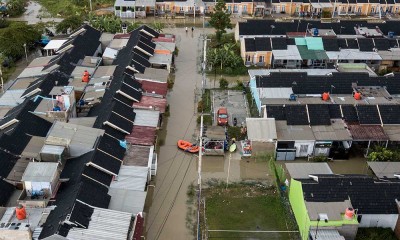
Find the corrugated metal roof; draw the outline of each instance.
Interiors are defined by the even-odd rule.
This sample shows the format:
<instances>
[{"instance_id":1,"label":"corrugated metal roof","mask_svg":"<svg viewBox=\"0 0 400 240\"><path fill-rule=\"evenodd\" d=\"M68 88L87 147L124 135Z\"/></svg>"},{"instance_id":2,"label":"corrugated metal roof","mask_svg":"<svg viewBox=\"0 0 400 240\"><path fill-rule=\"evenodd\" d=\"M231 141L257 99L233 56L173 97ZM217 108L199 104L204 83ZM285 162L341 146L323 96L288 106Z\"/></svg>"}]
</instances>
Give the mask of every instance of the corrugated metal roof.
<instances>
[{"instance_id":1,"label":"corrugated metal roof","mask_svg":"<svg viewBox=\"0 0 400 240\"><path fill-rule=\"evenodd\" d=\"M250 69L248 71L250 78L254 78L256 76L264 76L268 75L272 72L306 72L308 76L312 76L314 75L318 76L327 75L328 73L337 72L339 72L335 69Z\"/></svg>"},{"instance_id":2,"label":"corrugated metal roof","mask_svg":"<svg viewBox=\"0 0 400 240\"><path fill-rule=\"evenodd\" d=\"M336 59L345 60L382 60L382 59L377 52L369 51L371 52L362 52L358 49L342 49L339 51L326 51L326 53L330 60L338 60Z\"/></svg>"},{"instance_id":3,"label":"corrugated metal roof","mask_svg":"<svg viewBox=\"0 0 400 240\"><path fill-rule=\"evenodd\" d=\"M137 191L133 190L121 189L110 188L108 193L111 197L111 199L110 203L108 207L109 209L114 210L128 212L135 214L136 214L143 211L144 206L146 197L147 196L147 192L143 191Z\"/></svg>"},{"instance_id":4,"label":"corrugated metal roof","mask_svg":"<svg viewBox=\"0 0 400 240\"><path fill-rule=\"evenodd\" d=\"M55 177L56 176L58 163L46 162L30 162L27 167L23 175L21 180L23 181L36 182L52 182Z\"/></svg>"},{"instance_id":5,"label":"corrugated metal roof","mask_svg":"<svg viewBox=\"0 0 400 240\"><path fill-rule=\"evenodd\" d=\"M275 119L271 118L246 118L246 122L248 139L252 141L259 141L263 142L272 141L277 138L277 134L276 130Z\"/></svg>"},{"instance_id":6,"label":"corrugated metal roof","mask_svg":"<svg viewBox=\"0 0 400 240\"><path fill-rule=\"evenodd\" d=\"M167 70L163 69L150 68L146 68L145 72L143 73L139 73L135 74L135 78L138 80L147 80L160 82L167 83L168 77L169 77L169 73Z\"/></svg>"},{"instance_id":7,"label":"corrugated metal roof","mask_svg":"<svg viewBox=\"0 0 400 240\"><path fill-rule=\"evenodd\" d=\"M297 46L293 45L288 45L286 50L272 50L274 58L274 59L279 60L302 60L299 50L298 50Z\"/></svg>"},{"instance_id":8,"label":"corrugated metal roof","mask_svg":"<svg viewBox=\"0 0 400 240\"><path fill-rule=\"evenodd\" d=\"M319 228L317 233L316 228L311 230L310 229L310 234L313 238L313 240L317 240L315 239L322 240L345 240L345 238L339 234L338 230L334 229L327 229ZM316 235L317 234L317 237Z\"/></svg>"},{"instance_id":9,"label":"corrugated metal roof","mask_svg":"<svg viewBox=\"0 0 400 240\"><path fill-rule=\"evenodd\" d=\"M118 50L107 47L106 48L102 56L104 58L115 59L118 53Z\"/></svg>"},{"instance_id":10,"label":"corrugated metal roof","mask_svg":"<svg viewBox=\"0 0 400 240\"><path fill-rule=\"evenodd\" d=\"M134 125L139 126L157 127L159 122L160 111L150 110L134 109L134 111L136 114Z\"/></svg>"},{"instance_id":11,"label":"corrugated metal roof","mask_svg":"<svg viewBox=\"0 0 400 240\"><path fill-rule=\"evenodd\" d=\"M331 125L321 125L313 126L311 127L316 140L330 140L335 141L348 140L352 140L352 137L343 120L331 120Z\"/></svg>"},{"instance_id":12,"label":"corrugated metal roof","mask_svg":"<svg viewBox=\"0 0 400 240\"><path fill-rule=\"evenodd\" d=\"M348 125L348 128L354 140L362 140L366 141L373 140L389 140L389 138L385 133L383 129L380 125L358 125L354 124L352 125Z\"/></svg>"},{"instance_id":13,"label":"corrugated metal roof","mask_svg":"<svg viewBox=\"0 0 400 240\"><path fill-rule=\"evenodd\" d=\"M145 146L133 145L129 147L123 160L123 165L128 166L136 166L151 167L152 159L153 158L154 146Z\"/></svg>"},{"instance_id":14,"label":"corrugated metal roof","mask_svg":"<svg viewBox=\"0 0 400 240\"><path fill-rule=\"evenodd\" d=\"M87 229L77 228L73 228L69 230L67 237L68 239L81 240L119 240L127 238L131 223L133 214L125 212L112 210L108 209L94 208L89 225Z\"/></svg>"},{"instance_id":15,"label":"corrugated metal roof","mask_svg":"<svg viewBox=\"0 0 400 240\"><path fill-rule=\"evenodd\" d=\"M285 164L291 178L298 179L310 179L309 175L318 174L333 174L333 173L327 163L287 163Z\"/></svg>"},{"instance_id":16,"label":"corrugated metal roof","mask_svg":"<svg viewBox=\"0 0 400 240\"><path fill-rule=\"evenodd\" d=\"M395 178L394 174L400 174L400 162L367 162L368 165L374 173L378 178Z\"/></svg>"},{"instance_id":17,"label":"corrugated metal roof","mask_svg":"<svg viewBox=\"0 0 400 240\"><path fill-rule=\"evenodd\" d=\"M308 50L324 50L324 48L322 38L318 37L306 37L305 39Z\"/></svg>"},{"instance_id":18,"label":"corrugated metal roof","mask_svg":"<svg viewBox=\"0 0 400 240\"><path fill-rule=\"evenodd\" d=\"M69 149L71 156L78 156L89 151L93 149L98 138L98 137L104 133L104 130L88 127L76 124L66 123L57 120L49 131L46 139L45 144L48 144L69 147Z\"/></svg>"},{"instance_id":19,"label":"corrugated metal roof","mask_svg":"<svg viewBox=\"0 0 400 240\"><path fill-rule=\"evenodd\" d=\"M312 130L309 125L292 125L288 126L286 121L276 121L276 125L277 137L278 140L292 140L290 141L297 140L315 140L314 134L313 134Z\"/></svg>"},{"instance_id":20,"label":"corrugated metal roof","mask_svg":"<svg viewBox=\"0 0 400 240\"><path fill-rule=\"evenodd\" d=\"M156 128L154 127L140 126L134 126L132 132L124 138L131 144L136 145L141 145L150 146L154 145L156 136Z\"/></svg>"},{"instance_id":21,"label":"corrugated metal roof","mask_svg":"<svg viewBox=\"0 0 400 240\"><path fill-rule=\"evenodd\" d=\"M293 94L293 92L292 88L259 88L258 90L260 99L261 98L265 98L268 99L272 98L285 99L289 99L291 94Z\"/></svg>"},{"instance_id":22,"label":"corrugated metal roof","mask_svg":"<svg viewBox=\"0 0 400 240\"><path fill-rule=\"evenodd\" d=\"M0 106L16 106L23 102L25 100L20 98L25 91L25 89L19 89L17 90L7 90L0 98Z\"/></svg>"},{"instance_id":23,"label":"corrugated metal roof","mask_svg":"<svg viewBox=\"0 0 400 240\"><path fill-rule=\"evenodd\" d=\"M149 177L149 168L147 167L131 166L126 166L122 165L118 174L118 177L116 181L112 181L110 187L110 188L123 189L139 191L144 191Z\"/></svg>"},{"instance_id":24,"label":"corrugated metal roof","mask_svg":"<svg viewBox=\"0 0 400 240\"><path fill-rule=\"evenodd\" d=\"M159 113L165 113L166 108L167 104L167 100L164 98L160 98L148 96L142 96L142 98L140 102L134 102L133 104L133 108L138 108L136 109L142 108L147 110L151 109L152 110L156 110L161 112Z\"/></svg>"}]
</instances>

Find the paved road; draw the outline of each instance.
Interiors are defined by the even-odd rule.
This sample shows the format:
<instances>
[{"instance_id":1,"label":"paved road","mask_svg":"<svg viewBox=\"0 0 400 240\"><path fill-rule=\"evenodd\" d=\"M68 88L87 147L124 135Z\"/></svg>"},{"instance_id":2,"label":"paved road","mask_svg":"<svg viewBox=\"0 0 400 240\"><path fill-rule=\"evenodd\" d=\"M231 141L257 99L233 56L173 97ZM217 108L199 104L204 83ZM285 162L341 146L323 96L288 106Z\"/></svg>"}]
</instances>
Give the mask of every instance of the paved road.
<instances>
[{"instance_id":1,"label":"paved road","mask_svg":"<svg viewBox=\"0 0 400 240\"><path fill-rule=\"evenodd\" d=\"M179 55L175 61L177 70L174 87L167 98L170 105L170 116L166 125L167 135L164 146L160 147L158 169L153 198L153 202L148 215L147 223L148 239L183 239L185 240L193 238L192 234L186 227L186 192L190 183L196 184L197 176L196 172L197 166L197 156L181 152L176 146L178 139L192 140L193 134L195 133L196 123L194 92L196 87L200 87L201 81L201 76L198 72L197 68L198 60L201 54L202 41L200 41L200 30L195 29L194 34L190 32L186 34L184 28L164 29L165 33L177 34L177 45L179 49ZM210 28L206 31L212 31Z\"/></svg>"}]
</instances>

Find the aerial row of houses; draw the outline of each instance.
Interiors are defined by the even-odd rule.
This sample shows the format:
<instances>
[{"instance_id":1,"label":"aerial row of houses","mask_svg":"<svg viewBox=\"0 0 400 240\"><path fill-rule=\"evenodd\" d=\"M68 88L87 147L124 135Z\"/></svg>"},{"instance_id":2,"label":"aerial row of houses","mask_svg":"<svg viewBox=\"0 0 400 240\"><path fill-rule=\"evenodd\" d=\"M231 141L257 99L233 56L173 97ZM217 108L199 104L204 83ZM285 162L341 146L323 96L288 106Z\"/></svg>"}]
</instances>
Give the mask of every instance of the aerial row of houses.
<instances>
[{"instance_id":1,"label":"aerial row of houses","mask_svg":"<svg viewBox=\"0 0 400 240\"><path fill-rule=\"evenodd\" d=\"M363 173L342 162L343 166L349 167L343 171L351 174L338 174L332 170L338 162L321 163L311 162L295 163L295 158L301 158L311 161L324 159L335 160L345 160L353 156L366 157L376 145L386 148L397 148L400 141L400 75L397 71L398 37L400 30L396 22L376 23L348 21L329 23L310 21L281 22L264 20L260 21L250 21L237 24L235 36L240 41L242 56L246 65L259 65L258 69L249 69L249 83L253 104L257 108L260 118L246 118L247 136L253 146L274 152L277 161L290 161L285 164L288 174L289 200L302 240L355 240L359 228L391 228L399 239L400 235L399 201L400 195L400 162L366 162ZM375 72L383 69L394 71L380 76Z\"/></svg>"},{"instance_id":2,"label":"aerial row of houses","mask_svg":"<svg viewBox=\"0 0 400 240\"><path fill-rule=\"evenodd\" d=\"M247 0L236 0L234 1L226 1L226 7L228 12L235 16L264 16L270 14L286 14L300 16L317 16L324 11L330 12L332 16L353 15L364 15L362 16L375 15L398 14L400 11L400 2L393 0L306 0L257 0L253 1ZM132 1L128 0L116 0L114 6L115 15L124 18L129 18L151 16L158 16L169 15L176 16L180 15L185 16L198 16L214 12L216 1L204 0L185 0L181 1L167 0L153 0L151 1L137 0Z\"/></svg>"},{"instance_id":3,"label":"aerial row of houses","mask_svg":"<svg viewBox=\"0 0 400 240\"><path fill-rule=\"evenodd\" d=\"M141 239L144 233L144 205L150 180L157 172L157 156L155 149L157 130L161 127L162 117L167 108L166 96L168 89L167 82L174 56L174 36L161 35L149 27L143 26L129 33L112 35L99 31L85 24L66 38L51 41L45 50L50 55L34 59L0 98L0 110L2 117L0 121L0 238L9 240L20 239Z\"/></svg>"},{"instance_id":4,"label":"aerial row of houses","mask_svg":"<svg viewBox=\"0 0 400 240\"><path fill-rule=\"evenodd\" d=\"M337 67L339 63L365 63L375 71L398 71L400 64L400 52L398 35L400 30L395 22L388 22L385 24L377 24L365 22L349 21L342 21L338 23L322 23L314 21L296 21L291 23L283 22L276 22L264 20L251 20L244 23L238 23L235 30L236 41L240 41L241 56L246 66L257 66L269 68L333 68Z\"/></svg>"}]
</instances>

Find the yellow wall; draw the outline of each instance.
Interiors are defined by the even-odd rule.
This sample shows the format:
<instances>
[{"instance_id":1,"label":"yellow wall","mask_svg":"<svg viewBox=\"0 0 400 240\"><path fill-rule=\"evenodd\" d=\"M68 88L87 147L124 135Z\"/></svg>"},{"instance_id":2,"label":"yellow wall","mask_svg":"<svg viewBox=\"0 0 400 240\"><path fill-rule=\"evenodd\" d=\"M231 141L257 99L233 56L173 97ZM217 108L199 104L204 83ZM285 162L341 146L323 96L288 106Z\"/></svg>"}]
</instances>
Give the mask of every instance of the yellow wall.
<instances>
[{"instance_id":1,"label":"yellow wall","mask_svg":"<svg viewBox=\"0 0 400 240\"><path fill-rule=\"evenodd\" d=\"M250 56L250 62L255 65L259 62L259 58L260 56L264 56L264 66L270 66L271 64L271 60L272 52L268 51L270 52L244 52L241 54L242 56L243 61L246 62L246 56ZM256 54L256 59L254 59L254 57Z\"/></svg>"}]
</instances>

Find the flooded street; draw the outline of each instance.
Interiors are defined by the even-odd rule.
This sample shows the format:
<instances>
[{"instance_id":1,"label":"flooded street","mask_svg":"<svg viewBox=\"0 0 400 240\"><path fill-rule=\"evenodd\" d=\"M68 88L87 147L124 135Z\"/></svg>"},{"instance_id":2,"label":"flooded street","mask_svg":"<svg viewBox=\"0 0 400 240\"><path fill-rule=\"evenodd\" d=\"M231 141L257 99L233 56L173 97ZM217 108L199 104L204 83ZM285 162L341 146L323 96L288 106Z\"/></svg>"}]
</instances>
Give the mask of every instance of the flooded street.
<instances>
[{"instance_id":1,"label":"flooded street","mask_svg":"<svg viewBox=\"0 0 400 240\"><path fill-rule=\"evenodd\" d=\"M177 35L177 46L180 50L175 62L177 68L174 89L168 94L168 102L170 106L170 116L167 123L163 127L166 132L165 144L159 148L158 171L154 188L152 196L152 201L147 218L147 239L170 239L185 240L194 238L193 232L187 227L187 191L190 184L197 186L197 173L198 159L197 155L192 155L183 152L177 148L177 141L181 139L194 141L197 134L196 123L197 118L196 109L197 108L195 94L200 92L202 76L198 72L199 62L202 52L203 42L200 37L204 29L195 29L194 34L188 33L186 35L184 28L172 28L163 30L163 32ZM204 156L203 161L203 183L212 178L218 178L226 181L229 173L229 182L244 179L265 179L268 175L267 163L263 162L240 160L240 153L238 151L231 156L229 165L229 153L225 157L214 157ZM205 28L206 34L212 33L213 29Z\"/></svg>"},{"instance_id":2,"label":"flooded street","mask_svg":"<svg viewBox=\"0 0 400 240\"><path fill-rule=\"evenodd\" d=\"M42 7L38 2L30 1L29 1L25 12L21 17L15 18L10 18L10 20L17 21L25 21L29 24L35 24L39 22L52 22L57 23L62 21L64 19L60 18L41 18L40 16L41 12L40 11Z\"/></svg>"}]
</instances>

